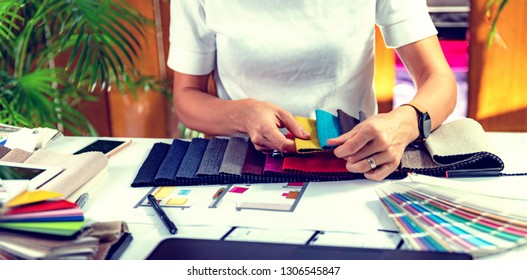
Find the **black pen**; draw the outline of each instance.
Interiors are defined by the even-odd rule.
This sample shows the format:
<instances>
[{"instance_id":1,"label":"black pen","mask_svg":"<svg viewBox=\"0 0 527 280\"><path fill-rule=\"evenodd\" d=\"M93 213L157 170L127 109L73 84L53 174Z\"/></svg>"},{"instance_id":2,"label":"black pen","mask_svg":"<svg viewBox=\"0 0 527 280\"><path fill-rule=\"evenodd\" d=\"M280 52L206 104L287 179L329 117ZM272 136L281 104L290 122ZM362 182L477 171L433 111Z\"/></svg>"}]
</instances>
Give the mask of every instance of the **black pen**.
<instances>
[{"instance_id":1,"label":"black pen","mask_svg":"<svg viewBox=\"0 0 527 280\"><path fill-rule=\"evenodd\" d=\"M163 222L171 234L175 234L178 230L174 223L171 221L162 208L159 204L156 199L152 194L148 194L148 199L150 203L159 217Z\"/></svg>"}]
</instances>

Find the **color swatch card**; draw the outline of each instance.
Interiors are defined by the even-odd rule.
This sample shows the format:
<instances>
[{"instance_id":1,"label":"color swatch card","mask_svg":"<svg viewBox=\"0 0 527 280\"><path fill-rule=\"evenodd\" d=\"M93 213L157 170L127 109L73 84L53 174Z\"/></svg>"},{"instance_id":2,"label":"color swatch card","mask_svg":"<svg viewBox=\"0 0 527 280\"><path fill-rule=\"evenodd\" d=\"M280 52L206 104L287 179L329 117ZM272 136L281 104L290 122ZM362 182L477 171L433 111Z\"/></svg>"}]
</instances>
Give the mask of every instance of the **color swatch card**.
<instances>
[{"instance_id":1,"label":"color swatch card","mask_svg":"<svg viewBox=\"0 0 527 280\"><path fill-rule=\"evenodd\" d=\"M450 186L448 180L435 178L433 182L426 183L418 181L405 180L380 187L376 191L386 211L400 230L404 241L411 249L420 250L470 253L475 258L500 252L525 245L527 241L527 199L516 199L473 192Z\"/></svg>"},{"instance_id":2,"label":"color swatch card","mask_svg":"<svg viewBox=\"0 0 527 280\"><path fill-rule=\"evenodd\" d=\"M0 228L19 231L30 232L61 236L71 236L80 231L85 224L83 211L76 204L60 198L62 194L41 190L27 191L20 194L9 202L7 211L0 215Z\"/></svg>"}]
</instances>

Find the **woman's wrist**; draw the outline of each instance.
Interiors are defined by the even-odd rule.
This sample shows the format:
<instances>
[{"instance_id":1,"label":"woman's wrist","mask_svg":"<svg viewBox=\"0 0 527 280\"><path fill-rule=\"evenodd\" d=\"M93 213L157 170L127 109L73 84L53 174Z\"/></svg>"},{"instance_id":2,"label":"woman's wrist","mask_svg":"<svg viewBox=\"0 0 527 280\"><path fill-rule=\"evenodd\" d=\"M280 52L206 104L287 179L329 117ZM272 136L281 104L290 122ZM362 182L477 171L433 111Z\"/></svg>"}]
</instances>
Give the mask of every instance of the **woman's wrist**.
<instances>
[{"instance_id":1,"label":"woman's wrist","mask_svg":"<svg viewBox=\"0 0 527 280\"><path fill-rule=\"evenodd\" d=\"M233 100L225 101L226 107L227 118L233 129L236 133L248 133L249 129L247 123L247 110L250 110L251 104L255 100L249 99L241 99L239 100Z\"/></svg>"},{"instance_id":2,"label":"woman's wrist","mask_svg":"<svg viewBox=\"0 0 527 280\"><path fill-rule=\"evenodd\" d=\"M401 106L396 108L389 113L400 121L400 128L403 133L403 135L407 136L406 142L409 144L419 137L419 131L417 118L415 110L409 106Z\"/></svg>"}]
</instances>

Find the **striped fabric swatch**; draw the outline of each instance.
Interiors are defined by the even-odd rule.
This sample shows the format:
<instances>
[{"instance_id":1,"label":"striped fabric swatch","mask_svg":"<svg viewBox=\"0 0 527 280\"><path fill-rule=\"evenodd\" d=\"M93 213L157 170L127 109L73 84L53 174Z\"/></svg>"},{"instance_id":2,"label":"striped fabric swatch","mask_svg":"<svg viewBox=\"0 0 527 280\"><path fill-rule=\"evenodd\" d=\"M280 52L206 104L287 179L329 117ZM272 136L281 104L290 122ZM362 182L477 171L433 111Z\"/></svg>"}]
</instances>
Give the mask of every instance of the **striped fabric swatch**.
<instances>
[{"instance_id":1,"label":"striped fabric swatch","mask_svg":"<svg viewBox=\"0 0 527 280\"><path fill-rule=\"evenodd\" d=\"M335 138L341 135L340 127L338 118L332 114L328 112L323 110L319 109L315 110L316 118L316 125L317 133L320 145L323 150L329 150L335 148L335 146L329 146L326 141L329 139Z\"/></svg>"}]
</instances>

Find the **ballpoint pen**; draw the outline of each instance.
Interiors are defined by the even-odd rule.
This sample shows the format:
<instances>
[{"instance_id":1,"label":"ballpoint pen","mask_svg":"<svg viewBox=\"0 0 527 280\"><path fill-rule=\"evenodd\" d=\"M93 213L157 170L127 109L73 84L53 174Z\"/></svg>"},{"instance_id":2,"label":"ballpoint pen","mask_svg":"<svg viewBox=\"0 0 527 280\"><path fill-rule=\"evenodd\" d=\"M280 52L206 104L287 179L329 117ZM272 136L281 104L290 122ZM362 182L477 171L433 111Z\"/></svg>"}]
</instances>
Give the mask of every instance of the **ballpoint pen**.
<instances>
[{"instance_id":1,"label":"ballpoint pen","mask_svg":"<svg viewBox=\"0 0 527 280\"><path fill-rule=\"evenodd\" d=\"M156 213L163 222L171 234L175 234L178 230L174 223L171 221L159 204L156 199L152 194L148 194L147 198L154 209Z\"/></svg>"}]
</instances>

